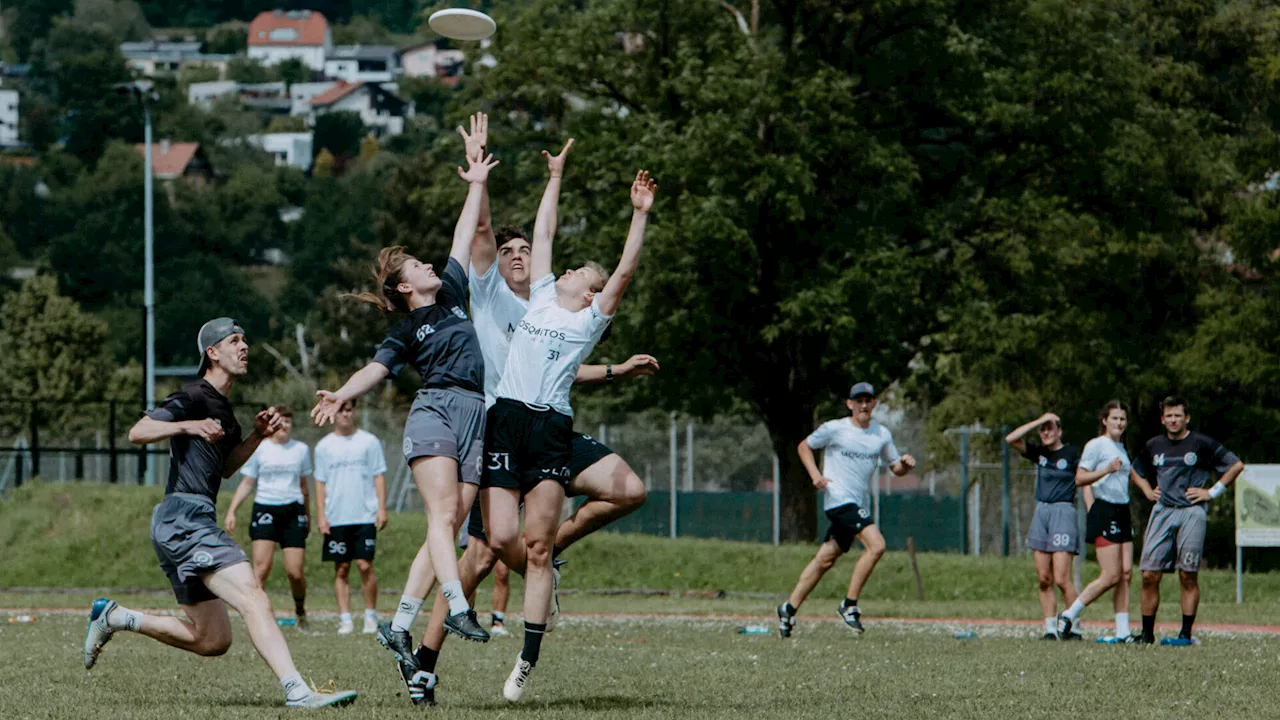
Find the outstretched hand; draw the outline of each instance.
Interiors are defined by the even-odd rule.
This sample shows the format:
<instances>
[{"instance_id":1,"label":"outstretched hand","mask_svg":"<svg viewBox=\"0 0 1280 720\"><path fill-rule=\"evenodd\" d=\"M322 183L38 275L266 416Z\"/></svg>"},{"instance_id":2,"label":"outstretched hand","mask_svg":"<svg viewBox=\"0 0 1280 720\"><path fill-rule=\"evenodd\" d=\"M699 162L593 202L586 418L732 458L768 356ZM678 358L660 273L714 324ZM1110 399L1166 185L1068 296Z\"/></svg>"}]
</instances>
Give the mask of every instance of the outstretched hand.
<instances>
[{"instance_id":1,"label":"outstretched hand","mask_svg":"<svg viewBox=\"0 0 1280 720\"><path fill-rule=\"evenodd\" d=\"M656 181L651 178L646 170L639 170L631 188L631 200L635 211L645 213L651 210L656 195L657 185Z\"/></svg>"},{"instance_id":2,"label":"outstretched hand","mask_svg":"<svg viewBox=\"0 0 1280 720\"><path fill-rule=\"evenodd\" d=\"M568 154L574 144L574 139L570 138L564 146L558 155L553 156L546 150L541 151L542 156L547 160L549 172L552 177L562 177Z\"/></svg>"},{"instance_id":3,"label":"outstretched hand","mask_svg":"<svg viewBox=\"0 0 1280 720\"><path fill-rule=\"evenodd\" d=\"M321 427L328 423L334 422L337 414L342 405L342 400L333 392L325 390L317 390L316 396L321 398L309 414L316 426Z\"/></svg>"},{"instance_id":4,"label":"outstretched hand","mask_svg":"<svg viewBox=\"0 0 1280 720\"><path fill-rule=\"evenodd\" d=\"M478 113L470 116L470 134L462 126L458 126L457 130L464 140L466 157L470 159L474 158L479 159L484 157L487 147L488 118L485 113Z\"/></svg>"},{"instance_id":5,"label":"outstretched hand","mask_svg":"<svg viewBox=\"0 0 1280 720\"><path fill-rule=\"evenodd\" d=\"M629 378L652 375L660 369L658 362L654 357L644 354L638 354L632 356L626 361L618 366L616 375L620 378Z\"/></svg>"},{"instance_id":6,"label":"outstretched hand","mask_svg":"<svg viewBox=\"0 0 1280 720\"><path fill-rule=\"evenodd\" d=\"M491 169L500 163L496 160L490 154L482 159L473 157L468 157L469 167L465 172L461 167L456 168L460 177L470 183L485 183Z\"/></svg>"},{"instance_id":7,"label":"outstretched hand","mask_svg":"<svg viewBox=\"0 0 1280 720\"><path fill-rule=\"evenodd\" d=\"M254 420L255 432L261 437L269 437L279 431L283 425L283 419L276 411L275 407L271 407L256 414Z\"/></svg>"}]
</instances>

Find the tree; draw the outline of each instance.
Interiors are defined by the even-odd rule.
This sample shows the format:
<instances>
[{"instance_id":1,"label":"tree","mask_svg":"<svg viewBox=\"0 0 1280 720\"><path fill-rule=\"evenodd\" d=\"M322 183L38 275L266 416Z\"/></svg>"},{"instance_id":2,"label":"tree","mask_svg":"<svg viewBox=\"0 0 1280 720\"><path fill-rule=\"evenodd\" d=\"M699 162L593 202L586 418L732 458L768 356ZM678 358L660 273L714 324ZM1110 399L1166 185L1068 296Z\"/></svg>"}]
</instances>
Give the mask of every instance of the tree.
<instances>
[{"instance_id":1,"label":"tree","mask_svg":"<svg viewBox=\"0 0 1280 720\"><path fill-rule=\"evenodd\" d=\"M76 0L72 22L88 29L104 32L116 42L145 40L150 37L151 29L139 5L133 0Z\"/></svg>"},{"instance_id":2,"label":"tree","mask_svg":"<svg viewBox=\"0 0 1280 720\"><path fill-rule=\"evenodd\" d=\"M280 78L274 70L253 59L237 56L228 63L227 74L227 79L246 84L256 84L276 81Z\"/></svg>"},{"instance_id":3,"label":"tree","mask_svg":"<svg viewBox=\"0 0 1280 720\"><path fill-rule=\"evenodd\" d=\"M316 117L314 128L314 145L318 153L322 150L328 150L341 167L344 162L359 155L361 141L367 133L359 114L353 111L339 111L320 114Z\"/></svg>"},{"instance_id":4,"label":"tree","mask_svg":"<svg viewBox=\"0 0 1280 720\"><path fill-rule=\"evenodd\" d=\"M275 68L276 73L279 79L291 85L295 83L306 82L310 81L311 77L311 69L299 59L295 58L288 58L278 64Z\"/></svg>"},{"instance_id":5,"label":"tree","mask_svg":"<svg viewBox=\"0 0 1280 720\"><path fill-rule=\"evenodd\" d=\"M320 179L331 178L334 173L335 157L326 147L321 147L313 162L313 176Z\"/></svg>"}]
</instances>

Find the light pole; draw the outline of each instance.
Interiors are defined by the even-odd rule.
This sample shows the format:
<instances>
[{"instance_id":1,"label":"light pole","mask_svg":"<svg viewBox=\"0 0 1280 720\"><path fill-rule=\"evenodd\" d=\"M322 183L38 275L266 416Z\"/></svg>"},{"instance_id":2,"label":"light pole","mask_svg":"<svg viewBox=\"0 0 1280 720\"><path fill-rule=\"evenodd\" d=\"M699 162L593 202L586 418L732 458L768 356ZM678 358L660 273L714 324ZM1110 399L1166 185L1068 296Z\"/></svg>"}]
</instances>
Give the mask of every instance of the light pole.
<instances>
[{"instance_id":1,"label":"light pole","mask_svg":"<svg viewBox=\"0 0 1280 720\"><path fill-rule=\"evenodd\" d=\"M155 406L155 323L154 298L153 168L152 163L152 128L150 108L150 101L158 99L158 95L153 91L153 82L146 80L139 80L133 82L116 84L114 88L117 93L134 97L141 101L144 111L144 290L145 326L144 391L146 410ZM156 484L155 469L144 452L145 484L152 487Z\"/></svg>"}]
</instances>

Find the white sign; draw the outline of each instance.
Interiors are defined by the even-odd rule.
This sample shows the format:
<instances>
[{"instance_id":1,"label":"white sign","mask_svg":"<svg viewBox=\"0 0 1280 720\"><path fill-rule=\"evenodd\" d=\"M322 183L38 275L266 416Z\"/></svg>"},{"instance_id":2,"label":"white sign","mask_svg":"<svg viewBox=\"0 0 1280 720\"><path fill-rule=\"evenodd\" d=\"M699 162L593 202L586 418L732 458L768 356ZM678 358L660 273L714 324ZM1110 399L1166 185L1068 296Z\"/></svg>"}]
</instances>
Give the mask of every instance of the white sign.
<instances>
[{"instance_id":1,"label":"white sign","mask_svg":"<svg viewBox=\"0 0 1280 720\"><path fill-rule=\"evenodd\" d=\"M1248 465L1235 483L1236 531L1236 542L1238 546L1260 547L1280 547L1280 465Z\"/></svg>"}]
</instances>

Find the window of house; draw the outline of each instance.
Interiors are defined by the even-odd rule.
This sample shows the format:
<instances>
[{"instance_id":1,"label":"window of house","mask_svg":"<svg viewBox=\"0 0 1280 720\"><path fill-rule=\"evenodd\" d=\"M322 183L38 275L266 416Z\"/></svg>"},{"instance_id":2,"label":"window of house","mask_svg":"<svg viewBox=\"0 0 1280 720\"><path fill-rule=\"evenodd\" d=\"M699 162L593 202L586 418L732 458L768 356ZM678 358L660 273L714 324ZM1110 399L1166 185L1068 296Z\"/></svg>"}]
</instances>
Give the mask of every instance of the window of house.
<instances>
[{"instance_id":1,"label":"window of house","mask_svg":"<svg viewBox=\"0 0 1280 720\"><path fill-rule=\"evenodd\" d=\"M270 39L274 41L283 42L288 42L297 40L298 36L298 31L294 28L275 28L270 31Z\"/></svg>"}]
</instances>

